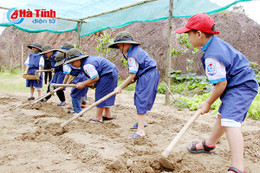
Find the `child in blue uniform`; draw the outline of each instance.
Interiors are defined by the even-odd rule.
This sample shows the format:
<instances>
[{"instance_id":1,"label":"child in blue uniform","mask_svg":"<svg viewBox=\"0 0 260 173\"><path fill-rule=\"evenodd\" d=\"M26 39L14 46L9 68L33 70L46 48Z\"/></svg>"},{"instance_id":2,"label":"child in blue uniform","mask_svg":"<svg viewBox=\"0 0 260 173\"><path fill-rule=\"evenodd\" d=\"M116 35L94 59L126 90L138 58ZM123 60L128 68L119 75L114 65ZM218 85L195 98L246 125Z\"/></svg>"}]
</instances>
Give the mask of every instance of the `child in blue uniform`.
<instances>
[{"instance_id":1,"label":"child in blue uniform","mask_svg":"<svg viewBox=\"0 0 260 173\"><path fill-rule=\"evenodd\" d=\"M231 152L231 159L232 161L231 166L228 170L229 173L244 173L243 154L244 149L243 136L240 129L241 125L245 118L252 101L258 93L258 85L253 70L249 67L250 63L245 56L235 49L229 44L215 36L218 32L214 31L214 20L208 15L204 13L199 13L190 18L185 27L178 29L175 33L188 33L191 44L195 47L203 47L201 51L205 52L201 59L202 64L205 70L207 76L211 84L215 84L213 90L209 98L198 107L202 110L202 114L209 112L211 106L219 96L222 102L219 108L218 116L212 132L208 139L200 143L194 142L188 148L189 151L193 153L215 153L215 145L223 134L226 133L226 134Z\"/></svg>"},{"instance_id":2,"label":"child in blue uniform","mask_svg":"<svg viewBox=\"0 0 260 173\"><path fill-rule=\"evenodd\" d=\"M77 107L78 107L78 101L79 99L80 107L80 108L75 108L74 105L72 109L75 111L68 111L68 113L79 112L79 109L81 112L81 108L85 107L86 107L86 102L87 98L86 96L88 88L82 89L84 90L79 90L74 87L73 87L71 91L72 103ZM66 75L65 76L63 83L63 84L74 82L72 83L76 82L73 80L76 80L77 82L81 82L83 81L79 81L81 75L77 75L80 74L76 71L81 71L80 69L76 69L71 66L71 65L68 64L63 66L63 70ZM74 48L74 44L73 44L69 42L66 42L62 44L58 50L59 51L63 53L64 57L66 57L66 53L71 49ZM71 80L68 82L70 75L73 76L69 79ZM85 80L87 80L86 78ZM85 92L85 96L84 94ZM74 110L76 109L76 111ZM69 108L70 110L70 107Z\"/></svg>"},{"instance_id":3,"label":"child in blue uniform","mask_svg":"<svg viewBox=\"0 0 260 173\"><path fill-rule=\"evenodd\" d=\"M82 89L78 89L75 87L74 86L71 90L71 98L73 107L73 111L68 111L68 113L77 113L81 112L81 98L85 97L87 93L88 89L88 87L86 87ZM63 66L63 72L67 75L71 75L73 78L73 83L76 84L80 82L83 82L89 79L88 78L81 69L82 68L78 68L78 69L74 67L70 64L67 64Z\"/></svg>"},{"instance_id":4,"label":"child in blue uniform","mask_svg":"<svg viewBox=\"0 0 260 173\"><path fill-rule=\"evenodd\" d=\"M62 83L64 79L65 75L63 72L63 68L62 63L58 63L57 62L56 60L58 60L61 62L62 62L62 59L66 60L62 53L56 53L58 52L54 49L52 47L50 44L46 44L43 48L43 52L40 54L45 54L46 57L50 57L51 59L51 65L54 72L55 72L53 77L48 86L48 88L47 92L51 91L50 90L50 88L49 88L52 83L58 84L62 84ZM64 92L65 88L61 89L56 92L58 97L61 102L62 103L57 104L57 106L62 106L66 105L65 99L65 95ZM43 100L46 101L51 98L51 94L50 96L46 97L47 98Z\"/></svg>"},{"instance_id":5,"label":"child in blue uniform","mask_svg":"<svg viewBox=\"0 0 260 173\"><path fill-rule=\"evenodd\" d=\"M42 43L36 42L28 46L28 48L32 49L33 53L29 55L29 56L25 62L26 68L24 74L36 74L34 73L38 70L42 70L44 66L44 61L43 57L38 53L42 51L41 44ZM33 95L34 95L34 87L38 92L38 97L42 96L41 95L42 81L42 74L41 72L40 79L41 80L26 80L26 87L30 87L30 93L31 97L27 99L29 100L33 100L35 99Z\"/></svg>"},{"instance_id":6,"label":"child in blue uniform","mask_svg":"<svg viewBox=\"0 0 260 173\"><path fill-rule=\"evenodd\" d=\"M108 47L112 48L116 48L121 50L123 55L127 60L129 68L129 72L130 74L126 80L119 86L114 90L119 93L127 86L131 83L137 81L134 98L134 103L136 107L138 116L138 123L134 124L133 128L137 128L137 132L130 136L132 138L140 137L144 137L145 135L144 127L146 126L145 122L146 112L152 108L157 92L160 75L158 70L156 61L149 56L142 48L138 47L139 43L133 41L131 34L125 31L124 31L117 34L113 44Z\"/></svg>"},{"instance_id":7,"label":"child in blue uniform","mask_svg":"<svg viewBox=\"0 0 260 173\"><path fill-rule=\"evenodd\" d=\"M96 88L95 93L95 101L99 100L108 94L112 92L116 88L118 80L118 70L116 66L108 60L104 58L96 56L89 56L82 54L79 49L73 48L68 51L67 55L67 59L64 64L70 64L76 68L80 68L89 79L82 82L77 83L76 89L82 89L91 85L95 84ZM114 105L115 95L97 105L96 117L90 119L90 123L103 123L104 119L112 119L110 107ZM102 115L104 110L104 117Z\"/></svg>"}]
</instances>

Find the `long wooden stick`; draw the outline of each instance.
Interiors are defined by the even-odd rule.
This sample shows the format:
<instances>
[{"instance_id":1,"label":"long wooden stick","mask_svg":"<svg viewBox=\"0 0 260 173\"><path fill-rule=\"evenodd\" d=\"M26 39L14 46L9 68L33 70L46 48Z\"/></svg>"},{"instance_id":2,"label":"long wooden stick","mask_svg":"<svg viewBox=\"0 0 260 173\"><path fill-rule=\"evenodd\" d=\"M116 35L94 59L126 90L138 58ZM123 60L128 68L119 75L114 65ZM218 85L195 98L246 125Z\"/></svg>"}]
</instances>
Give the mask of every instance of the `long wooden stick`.
<instances>
[{"instance_id":1,"label":"long wooden stick","mask_svg":"<svg viewBox=\"0 0 260 173\"><path fill-rule=\"evenodd\" d=\"M53 70L49 69L46 69L44 70L38 70L34 73L43 72L49 72Z\"/></svg>"},{"instance_id":2,"label":"long wooden stick","mask_svg":"<svg viewBox=\"0 0 260 173\"><path fill-rule=\"evenodd\" d=\"M84 109L80 112L78 113L74 116L60 125L62 127L66 126L68 124L85 113L91 109L95 106L99 104L105 100L116 94L116 92L114 91L110 93L97 101L91 104L91 105Z\"/></svg>"},{"instance_id":3,"label":"long wooden stick","mask_svg":"<svg viewBox=\"0 0 260 173\"><path fill-rule=\"evenodd\" d=\"M31 103L32 104L34 104L43 99L52 94L51 93L51 92L46 93L45 95L41 96ZM59 90L61 88L56 88L53 92L55 92Z\"/></svg>"},{"instance_id":4,"label":"long wooden stick","mask_svg":"<svg viewBox=\"0 0 260 173\"><path fill-rule=\"evenodd\" d=\"M57 91L54 90L54 87L76 87L76 84L59 84L54 83L50 84L50 93L53 94Z\"/></svg>"},{"instance_id":5,"label":"long wooden stick","mask_svg":"<svg viewBox=\"0 0 260 173\"><path fill-rule=\"evenodd\" d=\"M165 85L168 90L174 101L175 103L176 101L176 100L173 94L170 89L164 81L164 83Z\"/></svg>"},{"instance_id":6,"label":"long wooden stick","mask_svg":"<svg viewBox=\"0 0 260 173\"><path fill-rule=\"evenodd\" d=\"M53 83L49 86L52 87L50 86L55 87L76 87L76 84L59 84Z\"/></svg>"},{"instance_id":7,"label":"long wooden stick","mask_svg":"<svg viewBox=\"0 0 260 173\"><path fill-rule=\"evenodd\" d=\"M169 154L172 149L177 143L179 140L185 133L194 121L198 118L201 113L201 109L199 109L191 118L181 130L177 135L171 142L167 147L161 154L162 157L167 158Z\"/></svg>"}]
</instances>

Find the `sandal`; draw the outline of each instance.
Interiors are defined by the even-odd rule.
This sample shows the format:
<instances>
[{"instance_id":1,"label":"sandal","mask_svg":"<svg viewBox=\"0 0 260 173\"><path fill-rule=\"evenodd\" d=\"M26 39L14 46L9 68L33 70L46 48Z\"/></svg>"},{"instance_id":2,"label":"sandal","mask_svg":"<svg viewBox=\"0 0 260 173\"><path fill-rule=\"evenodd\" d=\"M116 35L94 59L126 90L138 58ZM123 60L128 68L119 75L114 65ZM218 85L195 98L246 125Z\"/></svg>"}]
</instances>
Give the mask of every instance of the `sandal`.
<instances>
[{"instance_id":1,"label":"sandal","mask_svg":"<svg viewBox=\"0 0 260 173\"><path fill-rule=\"evenodd\" d=\"M101 121L100 121L96 119L91 118L89 121L91 122L91 121L96 123L100 123L103 124L105 122Z\"/></svg>"},{"instance_id":2,"label":"sandal","mask_svg":"<svg viewBox=\"0 0 260 173\"><path fill-rule=\"evenodd\" d=\"M137 122L133 125L134 126L129 129L137 129L138 127L138 122ZM145 127L149 124L144 124L144 128Z\"/></svg>"},{"instance_id":3,"label":"sandal","mask_svg":"<svg viewBox=\"0 0 260 173\"><path fill-rule=\"evenodd\" d=\"M207 146L205 141L202 142L203 148L204 149L199 149L199 151L196 147L196 144L199 143L195 141L191 144L193 145L188 145L187 148L189 152L197 154L198 153L204 153L211 154L217 152L213 149L215 149L215 146ZM215 151L212 151L213 150Z\"/></svg>"},{"instance_id":4,"label":"sandal","mask_svg":"<svg viewBox=\"0 0 260 173\"><path fill-rule=\"evenodd\" d=\"M243 172L234 167L231 167L227 170L229 171L233 171L235 173L245 173L245 171L243 171Z\"/></svg>"},{"instance_id":5,"label":"sandal","mask_svg":"<svg viewBox=\"0 0 260 173\"><path fill-rule=\"evenodd\" d=\"M113 118L107 118L109 117L102 116L103 121L107 121L112 120L116 117L114 116L111 117Z\"/></svg>"},{"instance_id":6,"label":"sandal","mask_svg":"<svg viewBox=\"0 0 260 173\"><path fill-rule=\"evenodd\" d=\"M133 135L128 138L136 138L141 137L145 138L145 136L142 136L137 133L134 133Z\"/></svg>"},{"instance_id":7,"label":"sandal","mask_svg":"<svg viewBox=\"0 0 260 173\"><path fill-rule=\"evenodd\" d=\"M74 110L70 110L66 113L71 114L78 113L74 111L72 111Z\"/></svg>"}]
</instances>

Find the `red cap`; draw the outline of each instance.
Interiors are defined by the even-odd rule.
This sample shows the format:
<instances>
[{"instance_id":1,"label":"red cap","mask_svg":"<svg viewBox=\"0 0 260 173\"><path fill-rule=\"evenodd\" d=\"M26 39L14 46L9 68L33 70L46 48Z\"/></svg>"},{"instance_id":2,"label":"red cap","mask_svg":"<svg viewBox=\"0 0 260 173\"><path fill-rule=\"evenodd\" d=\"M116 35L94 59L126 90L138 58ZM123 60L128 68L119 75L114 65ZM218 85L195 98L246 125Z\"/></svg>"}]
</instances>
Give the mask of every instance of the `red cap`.
<instances>
[{"instance_id":1,"label":"red cap","mask_svg":"<svg viewBox=\"0 0 260 173\"><path fill-rule=\"evenodd\" d=\"M204 13L200 13L195 15L190 18L185 26L185 27L180 28L176 30L176 32L177 34L186 33L191 30L193 29L201 31L205 33L218 34L220 33L212 30L211 30L213 26L215 23L213 19L208 15Z\"/></svg>"}]
</instances>

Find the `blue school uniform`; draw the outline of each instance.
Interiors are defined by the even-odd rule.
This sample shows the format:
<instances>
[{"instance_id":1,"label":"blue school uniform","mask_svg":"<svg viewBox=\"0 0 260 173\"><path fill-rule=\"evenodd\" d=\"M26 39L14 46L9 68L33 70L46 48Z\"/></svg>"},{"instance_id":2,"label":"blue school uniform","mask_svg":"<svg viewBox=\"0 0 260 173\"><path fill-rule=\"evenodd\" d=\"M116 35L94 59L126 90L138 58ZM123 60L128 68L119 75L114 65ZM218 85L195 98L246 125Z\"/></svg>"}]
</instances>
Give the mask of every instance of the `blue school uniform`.
<instances>
[{"instance_id":1,"label":"blue school uniform","mask_svg":"<svg viewBox=\"0 0 260 173\"><path fill-rule=\"evenodd\" d=\"M132 73L136 73L136 75L138 79L136 85L135 93L134 98L134 105L136 106L137 110L137 114L144 114L149 110L152 108L157 92L160 76L159 72L157 68L157 64L155 60L150 57L143 49L137 46L133 45L132 45L128 52L128 57L132 57L136 59L139 65L138 71Z\"/></svg>"},{"instance_id":2,"label":"blue school uniform","mask_svg":"<svg viewBox=\"0 0 260 173\"><path fill-rule=\"evenodd\" d=\"M34 53L29 55L29 64L25 64L30 66L29 67L29 68L27 73L30 74L35 74L36 71L39 70L39 64L41 56L41 55L38 54L40 53ZM42 88L42 73L40 73L40 80L26 80L26 87L33 87Z\"/></svg>"},{"instance_id":3,"label":"blue school uniform","mask_svg":"<svg viewBox=\"0 0 260 173\"><path fill-rule=\"evenodd\" d=\"M78 84L76 83L81 82L88 80L89 78L83 73L81 69L76 69L69 64L67 64L71 67L72 71L70 73L71 76L76 76L76 77L73 81L74 84ZM82 89L78 89L74 87L73 87L71 91L71 97L82 97L86 96L87 90L88 92L88 87L86 87Z\"/></svg>"},{"instance_id":4,"label":"blue school uniform","mask_svg":"<svg viewBox=\"0 0 260 173\"><path fill-rule=\"evenodd\" d=\"M63 67L62 65L58 66L55 67L55 65L56 61L54 59L57 53L56 51L51 58L51 65L53 69L54 67L55 72L53 77L49 84L50 85L51 83L62 84L66 74L63 73ZM62 89L65 90L65 87ZM57 88L56 86L55 88Z\"/></svg>"},{"instance_id":5,"label":"blue school uniform","mask_svg":"<svg viewBox=\"0 0 260 173\"><path fill-rule=\"evenodd\" d=\"M201 59L204 69L208 68L205 64L205 59L209 57L214 58L224 65L226 72L226 77L210 82L214 84L227 80L227 85L225 90L220 97L222 103L219 108L219 112L221 115L221 122L225 126L229 126L229 125L243 122L246 116L248 110L253 100L257 94L258 90L258 83L255 77L254 71L249 67L250 63L245 56L238 51L229 44L215 36L213 36L203 48L205 52ZM214 71L217 72L217 70ZM211 74L214 75L214 73Z\"/></svg>"},{"instance_id":6,"label":"blue school uniform","mask_svg":"<svg viewBox=\"0 0 260 173\"><path fill-rule=\"evenodd\" d=\"M85 97L88 91L88 87L86 87L82 89L78 89L75 87L74 86L71 90L71 97L73 106L73 110L77 113L81 112L81 110L80 97ZM69 65L71 69L70 75L75 76L77 77L73 80L73 83L76 84L79 82L82 82L88 79L88 77L80 70L82 69L76 69L69 64Z\"/></svg>"},{"instance_id":7,"label":"blue school uniform","mask_svg":"<svg viewBox=\"0 0 260 173\"><path fill-rule=\"evenodd\" d=\"M118 72L119 72L117 68L113 63L106 59L102 57L94 56L89 56L87 57L82 59L81 64L81 68L85 75L89 77L90 78L83 68L85 64L86 65L89 64L94 66L98 74L96 76L92 76L91 80L92 79L93 79L98 76L99 76L99 80L96 82L95 101L97 101L105 96L110 93L114 91L114 90L117 86L118 78ZM114 105L115 99L115 95L97 105L97 107L109 107Z\"/></svg>"}]
</instances>

